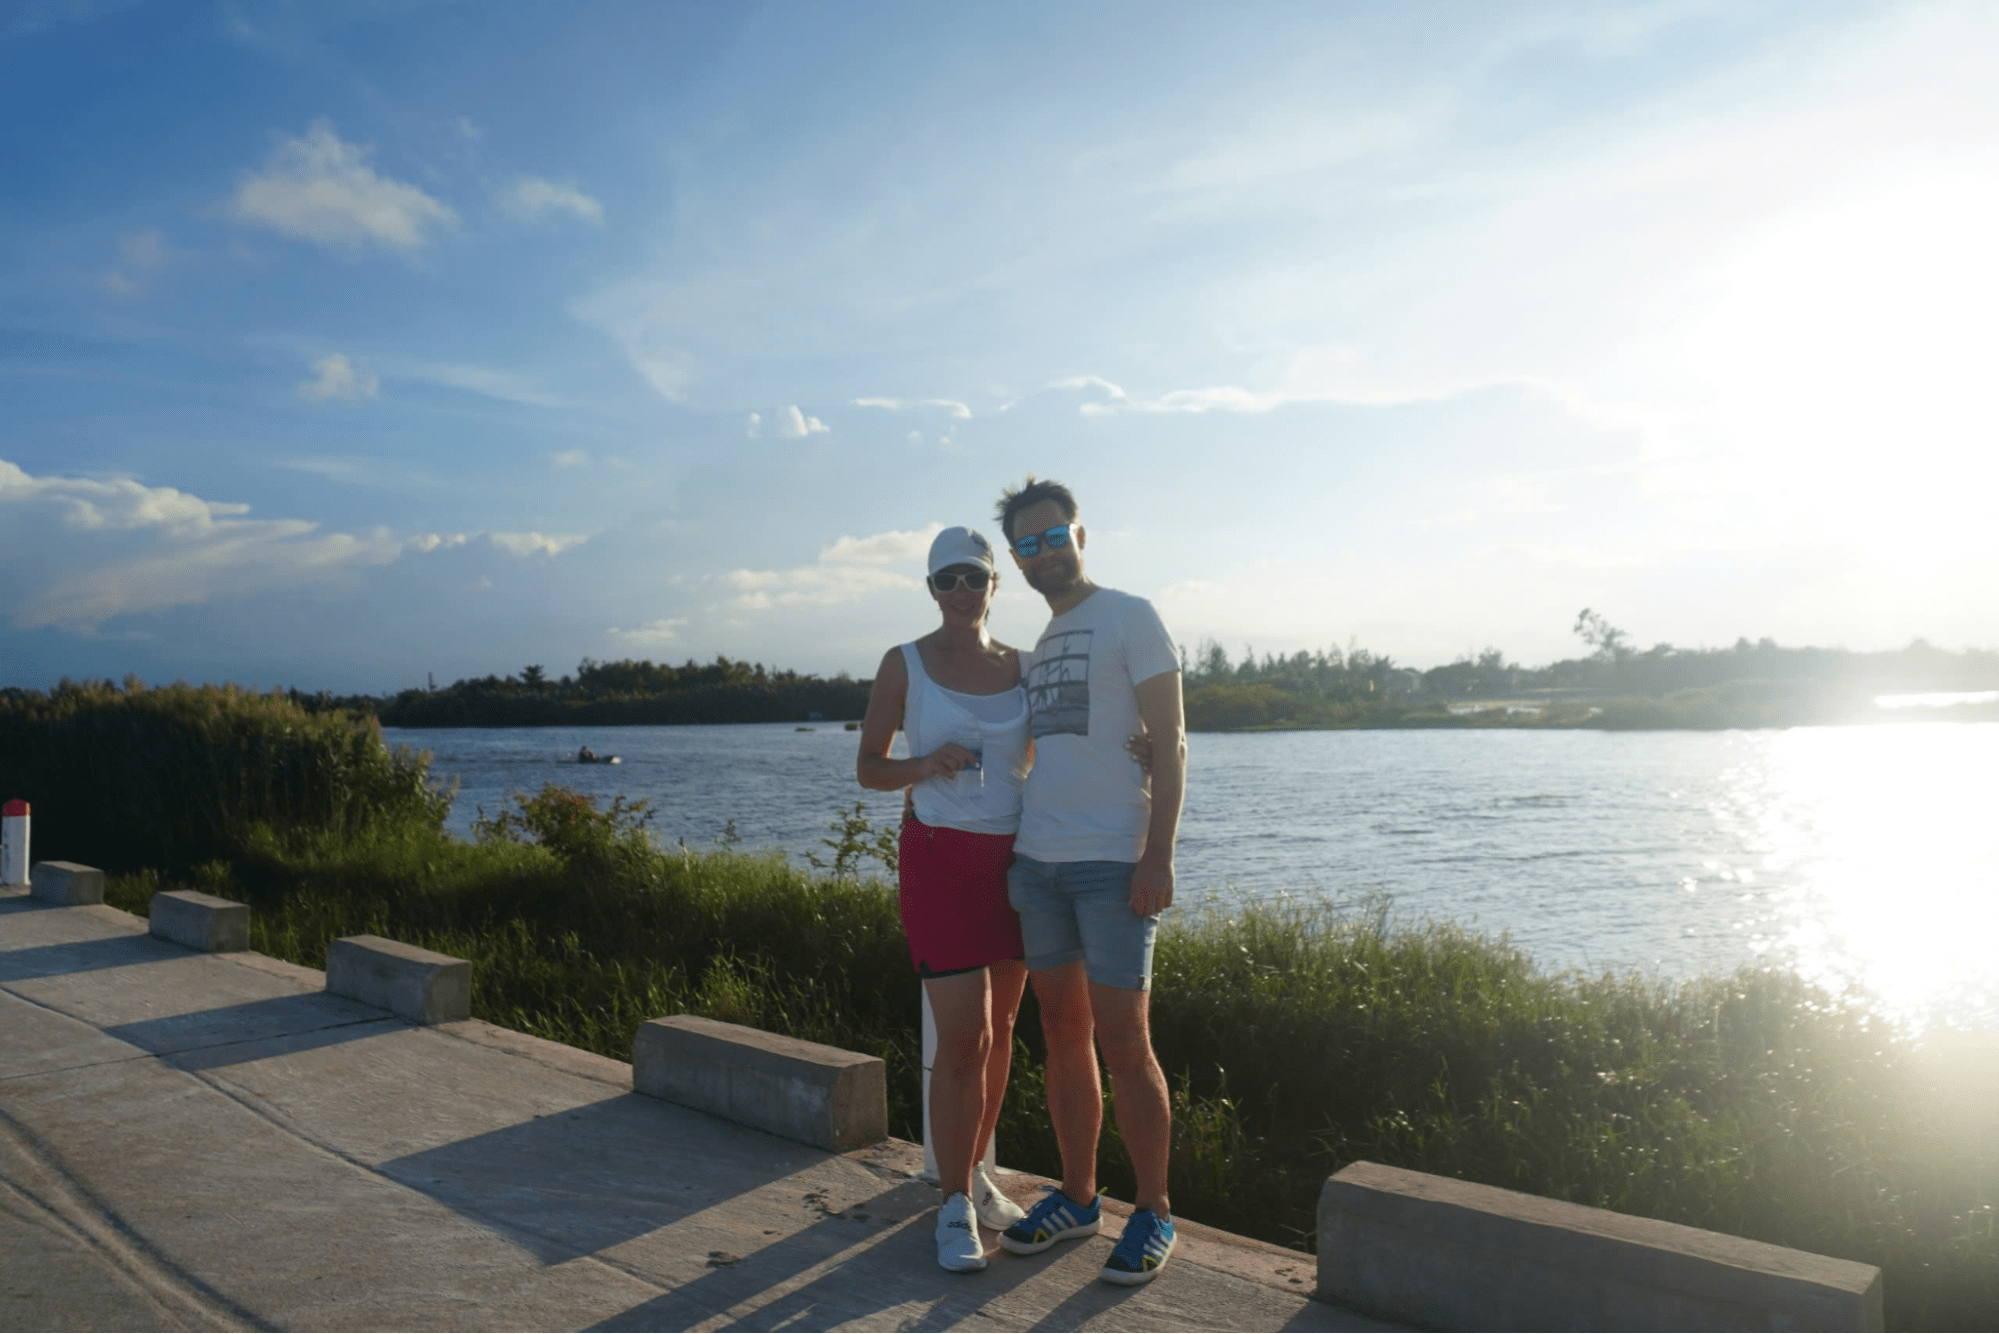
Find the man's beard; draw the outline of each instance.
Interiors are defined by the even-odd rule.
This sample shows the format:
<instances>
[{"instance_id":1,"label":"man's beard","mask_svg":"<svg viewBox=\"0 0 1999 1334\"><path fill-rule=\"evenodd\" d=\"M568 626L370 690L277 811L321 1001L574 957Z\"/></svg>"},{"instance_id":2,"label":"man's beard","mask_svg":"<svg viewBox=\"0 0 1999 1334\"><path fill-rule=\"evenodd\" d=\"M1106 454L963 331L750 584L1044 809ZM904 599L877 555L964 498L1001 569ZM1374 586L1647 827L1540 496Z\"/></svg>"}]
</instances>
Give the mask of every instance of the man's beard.
<instances>
[{"instance_id":1,"label":"man's beard","mask_svg":"<svg viewBox=\"0 0 1999 1334\"><path fill-rule=\"evenodd\" d=\"M1024 577L1031 588L1045 596L1059 596L1072 590L1081 580L1080 562L1070 559L1023 571Z\"/></svg>"}]
</instances>

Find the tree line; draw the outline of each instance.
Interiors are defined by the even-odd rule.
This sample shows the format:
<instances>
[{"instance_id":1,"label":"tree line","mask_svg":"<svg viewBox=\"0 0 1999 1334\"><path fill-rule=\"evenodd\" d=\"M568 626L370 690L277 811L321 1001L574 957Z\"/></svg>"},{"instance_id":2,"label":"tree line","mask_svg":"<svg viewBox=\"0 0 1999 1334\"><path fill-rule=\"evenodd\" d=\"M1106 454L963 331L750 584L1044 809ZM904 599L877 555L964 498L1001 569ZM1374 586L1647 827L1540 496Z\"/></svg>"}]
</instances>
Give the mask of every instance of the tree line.
<instances>
[{"instance_id":1,"label":"tree line","mask_svg":"<svg viewBox=\"0 0 1999 1334\"><path fill-rule=\"evenodd\" d=\"M1189 726L1197 731L1277 727L1481 726L1726 727L1849 721L1873 711L1872 696L1880 693L1999 690L1999 650L1947 651L1918 638L1901 649L1869 652L1780 645L1768 637L1715 648L1657 643L1643 650L1598 612L1585 607L1572 627L1585 652L1538 667L1524 667L1493 646L1422 671L1356 645L1260 656L1248 645L1237 658L1212 638L1181 654ZM871 681L812 675L719 656L711 663L583 659L574 673L552 679L538 663L515 672L410 688L387 697L290 694L307 709L356 709L398 727L662 724L855 720L863 716ZM1466 704L1511 700L1516 708L1465 712Z\"/></svg>"},{"instance_id":2,"label":"tree line","mask_svg":"<svg viewBox=\"0 0 1999 1334\"><path fill-rule=\"evenodd\" d=\"M1587 652L1538 667L1524 667L1493 647L1426 670L1407 668L1358 646L1259 656L1247 645L1238 659L1212 639L1182 657L1189 723L1199 731L1291 726L1577 725L1615 727L1755 726L1851 720L1872 711L1874 694L1999 690L1999 651L1974 649L1952 653L1917 638L1902 649L1868 652L1780 645L1768 637L1717 648L1684 648L1664 641L1638 651L1627 633L1587 607L1572 627ZM1451 706L1483 701L1527 706L1516 711L1453 712Z\"/></svg>"},{"instance_id":3,"label":"tree line","mask_svg":"<svg viewBox=\"0 0 1999 1334\"><path fill-rule=\"evenodd\" d=\"M689 660L681 666L630 659L602 663L585 657L574 673L551 679L541 664L530 664L517 673L462 679L444 687L412 687L388 697L292 694L306 708L358 710L373 713L384 725L400 727L606 725L795 721L857 719L864 713L870 683L842 674L826 678L718 656L712 664Z\"/></svg>"}]
</instances>

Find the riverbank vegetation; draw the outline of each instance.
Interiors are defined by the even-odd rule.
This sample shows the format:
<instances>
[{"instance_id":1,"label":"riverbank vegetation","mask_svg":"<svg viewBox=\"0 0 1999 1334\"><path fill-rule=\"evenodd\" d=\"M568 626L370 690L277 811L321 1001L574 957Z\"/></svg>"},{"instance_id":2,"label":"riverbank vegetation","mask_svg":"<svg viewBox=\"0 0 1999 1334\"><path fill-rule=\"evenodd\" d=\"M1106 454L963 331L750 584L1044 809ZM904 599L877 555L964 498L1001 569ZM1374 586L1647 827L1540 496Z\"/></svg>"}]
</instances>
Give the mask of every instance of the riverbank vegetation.
<instances>
[{"instance_id":1,"label":"riverbank vegetation","mask_svg":"<svg viewBox=\"0 0 1999 1334\"><path fill-rule=\"evenodd\" d=\"M1999 651L1944 651L1919 640L1891 653L1784 647L1767 638L1711 650L1658 643L1641 652L1599 614L1585 608L1573 628L1588 653L1535 668L1522 667L1494 647L1422 672L1358 646L1260 657L1248 646L1238 660L1214 640L1182 654L1188 726L1197 731L1321 728L1527 727L1644 730L1770 727L1873 721L1999 720L1999 703L1966 703L1943 709L1883 710L1873 702L1878 694L1999 690ZM371 713L387 726L418 728L836 721L861 718L871 682L841 675L825 678L719 657L712 664L583 660L574 674L551 679L540 665L381 697L290 693L293 701L312 711Z\"/></svg>"},{"instance_id":2,"label":"riverbank vegetation","mask_svg":"<svg viewBox=\"0 0 1999 1334\"><path fill-rule=\"evenodd\" d=\"M1548 976L1509 943L1448 924L1396 922L1380 901L1333 907L1314 901L1250 909L1183 905L1161 933L1153 1005L1156 1042L1176 1097L1174 1200L1184 1217L1308 1248L1318 1189L1326 1174L1359 1157L1882 1264L1891 1326L1987 1328L1999 1301L1999 1033L1905 1033L1778 970L1666 986L1630 977ZM810 874L730 845L659 848L646 833L647 811L548 788L481 822L476 844L449 838L420 757L388 754L367 718L309 714L282 698L183 688L161 692L99 690L0 705L0 789L36 802L36 854L111 867L110 901L141 914L156 889L185 884L253 904L252 948L317 967L335 937L375 932L473 960L477 1016L626 1060L637 1024L659 1014L694 1011L881 1056L888 1065L892 1132L916 1137L919 995L888 887L859 875L865 855L888 852L859 812L836 820L831 874ZM1059 1164L1046 1116L1038 1018L1028 1000L998 1153L1007 1164L1053 1175ZM1133 1183L1110 1120L1104 1157L1105 1188L1128 1197ZM90 803L95 779L123 785L114 818ZM200 839L158 826L207 811ZM200 768L194 750L212 744L223 757Z\"/></svg>"},{"instance_id":3,"label":"riverbank vegetation","mask_svg":"<svg viewBox=\"0 0 1999 1334\"><path fill-rule=\"evenodd\" d=\"M1359 647L1259 657L1247 646L1239 660L1213 640L1182 656L1188 721L1193 730L1386 727L1583 727L1610 730L1648 730L1773 727L1877 721L1999 720L1999 703L1966 703L1944 708L1888 710L1875 705L1876 695L1999 690L1999 651L1946 652L1917 639L1902 650L1867 653L1781 646L1767 638L1723 648L1684 648L1661 642L1642 652L1631 648L1626 634L1586 608L1573 628L1590 652L1538 668L1522 667L1494 648L1421 672Z\"/></svg>"},{"instance_id":4,"label":"riverbank vegetation","mask_svg":"<svg viewBox=\"0 0 1999 1334\"><path fill-rule=\"evenodd\" d=\"M315 696L298 701L310 708L373 712L384 725L400 727L499 727L763 722L859 719L865 711L869 684L843 675L825 678L719 657L711 664L687 663L679 667L639 659L602 663L584 658L574 674L550 679L540 665L530 665L517 674L460 680L444 688L411 688L387 698Z\"/></svg>"}]
</instances>

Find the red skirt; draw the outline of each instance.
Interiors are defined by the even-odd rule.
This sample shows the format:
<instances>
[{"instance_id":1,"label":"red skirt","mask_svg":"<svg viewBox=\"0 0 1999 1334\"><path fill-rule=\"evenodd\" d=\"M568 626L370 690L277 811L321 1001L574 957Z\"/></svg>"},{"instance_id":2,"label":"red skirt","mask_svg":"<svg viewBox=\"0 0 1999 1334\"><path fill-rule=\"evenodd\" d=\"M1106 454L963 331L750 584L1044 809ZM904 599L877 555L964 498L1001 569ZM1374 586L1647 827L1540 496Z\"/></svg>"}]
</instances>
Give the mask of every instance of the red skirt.
<instances>
[{"instance_id":1,"label":"red skirt","mask_svg":"<svg viewBox=\"0 0 1999 1334\"><path fill-rule=\"evenodd\" d=\"M1024 954L1019 917L1008 901L1007 870L1013 859L1014 835L983 834L925 824L911 816L905 819L901 830L898 877L900 915L917 973L929 977L969 971Z\"/></svg>"}]
</instances>

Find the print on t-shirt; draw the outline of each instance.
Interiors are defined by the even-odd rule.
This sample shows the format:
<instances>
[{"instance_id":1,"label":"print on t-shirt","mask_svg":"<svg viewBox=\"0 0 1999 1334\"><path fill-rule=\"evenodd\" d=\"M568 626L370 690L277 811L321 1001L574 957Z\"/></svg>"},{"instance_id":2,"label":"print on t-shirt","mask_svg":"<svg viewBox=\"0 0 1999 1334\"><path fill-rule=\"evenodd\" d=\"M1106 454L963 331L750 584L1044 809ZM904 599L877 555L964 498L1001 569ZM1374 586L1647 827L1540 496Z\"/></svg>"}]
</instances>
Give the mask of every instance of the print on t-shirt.
<instances>
[{"instance_id":1,"label":"print on t-shirt","mask_svg":"<svg viewBox=\"0 0 1999 1334\"><path fill-rule=\"evenodd\" d=\"M1093 629L1080 629L1051 634L1043 638L1037 648L1037 658L1028 672L1026 688L1030 711L1030 733L1034 738L1056 734L1088 735L1090 711L1089 690L1089 666Z\"/></svg>"}]
</instances>

